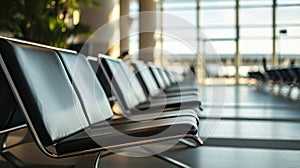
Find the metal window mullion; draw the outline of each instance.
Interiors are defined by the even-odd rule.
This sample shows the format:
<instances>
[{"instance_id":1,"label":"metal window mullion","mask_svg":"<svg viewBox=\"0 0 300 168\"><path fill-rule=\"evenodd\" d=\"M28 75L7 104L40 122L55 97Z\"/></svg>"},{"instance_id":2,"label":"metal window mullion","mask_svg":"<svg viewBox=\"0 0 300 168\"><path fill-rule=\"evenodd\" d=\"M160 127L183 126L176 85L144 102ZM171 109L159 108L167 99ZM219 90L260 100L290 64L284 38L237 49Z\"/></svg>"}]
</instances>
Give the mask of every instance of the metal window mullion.
<instances>
[{"instance_id":1,"label":"metal window mullion","mask_svg":"<svg viewBox=\"0 0 300 168\"><path fill-rule=\"evenodd\" d=\"M276 14L277 14L276 12L277 0L273 0L272 15L272 66L275 67L273 66L278 66L278 56L276 51L277 51L276 43L277 39L276 34L276 21L277 17Z\"/></svg>"},{"instance_id":2,"label":"metal window mullion","mask_svg":"<svg viewBox=\"0 0 300 168\"><path fill-rule=\"evenodd\" d=\"M236 72L235 76L236 84L239 84L239 72L240 60L239 41L240 37L239 22L239 8L240 8L239 4L239 0L236 0L236 37L235 42L236 40L236 45L235 62L235 66Z\"/></svg>"}]
</instances>

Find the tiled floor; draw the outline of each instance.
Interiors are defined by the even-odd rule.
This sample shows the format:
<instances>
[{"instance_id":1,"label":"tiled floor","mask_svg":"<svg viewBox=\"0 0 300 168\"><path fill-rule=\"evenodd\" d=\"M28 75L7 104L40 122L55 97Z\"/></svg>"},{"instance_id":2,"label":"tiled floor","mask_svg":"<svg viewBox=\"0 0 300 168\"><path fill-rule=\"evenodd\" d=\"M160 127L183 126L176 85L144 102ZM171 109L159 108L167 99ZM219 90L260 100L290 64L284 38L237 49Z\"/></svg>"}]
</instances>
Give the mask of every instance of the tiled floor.
<instances>
[{"instance_id":1,"label":"tiled floor","mask_svg":"<svg viewBox=\"0 0 300 168\"><path fill-rule=\"evenodd\" d=\"M178 144L162 154L178 160L192 167L199 168L213 168L217 167L226 168L254 167L269 168L279 168L286 167L293 168L300 167L300 101L291 100L282 96L276 95L270 92L270 89L266 91L257 90L254 86L229 86L225 87L221 86L215 86L213 87L200 87L201 98L205 108L201 122L201 129L200 136L208 137L207 142L203 147L197 148L190 148L182 144ZM35 162L53 164L74 164L76 168L81 168L92 167L95 154L59 160L51 159L43 155L36 147L33 142L19 147L12 151L21 158L29 162ZM174 167L173 165L154 157L146 157L138 158L119 155L110 155L100 160L100 167L147 167L151 168L170 167ZM0 162L0 167L8 167L8 166ZM154 146L159 149L162 146ZM129 154L124 152L121 154Z\"/></svg>"}]
</instances>

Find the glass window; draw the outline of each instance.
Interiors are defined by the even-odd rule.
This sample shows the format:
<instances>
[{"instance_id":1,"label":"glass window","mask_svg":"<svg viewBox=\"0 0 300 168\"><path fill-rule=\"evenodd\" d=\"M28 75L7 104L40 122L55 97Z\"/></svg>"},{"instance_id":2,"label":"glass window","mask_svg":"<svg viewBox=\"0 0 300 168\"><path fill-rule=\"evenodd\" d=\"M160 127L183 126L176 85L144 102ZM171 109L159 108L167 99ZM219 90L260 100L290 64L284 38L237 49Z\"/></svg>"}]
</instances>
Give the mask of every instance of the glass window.
<instances>
[{"instance_id":1,"label":"glass window","mask_svg":"<svg viewBox=\"0 0 300 168\"><path fill-rule=\"evenodd\" d=\"M276 30L277 37L278 36L283 36L292 37L296 37L300 39L300 26L278 26ZM286 34L284 34L284 35L279 32L283 30L287 31L286 32Z\"/></svg>"},{"instance_id":2,"label":"glass window","mask_svg":"<svg viewBox=\"0 0 300 168\"><path fill-rule=\"evenodd\" d=\"M271 54L272 52L272 41L270 38L269 40L265 39L257 39L253 40L245 39L241 39L240 42L240 53L243 54Z\"/></svg>"},{"instance_id":3,"label":"glass window","mask_svg":"<svg viewBox=\"0 0 300 168\"><path fill-rule=\"evenodd\" d=\"M300 24L300 6L291 6L287 7L278 7L277 10L277 24Z\"/></svg>"},{"instance_id":4,"label":"glass window","mask_svg":"<svg viewBox=\"0 0 300 168\"><path fill-rule=\"evenodd\" d=\"M184 10L180 11L177 11L172 14L176 14L175 15L182 18L186 20L190 23L194 25L196 25L196 20L197 22L196 17L196 10Z\"/></svg>"},{"instance_id":5,"label":"glass window","mask_svg":"<svg viewBox=\"0 0 300 168\"><path fill-rule=\"evenodd\" d=\"M133 54L139 51L139 35L137 34L139 31L139 13L138 15L139 8L138 3L137 1L133 1L132 3L131 1L129 8L129 14L131 19L132 17L132 21L129 32L129 50L130 54Z\"/></svg>"},{"instance_id":6,"label":"glass window","mask_svg":"<svg viewBox=\"0 0 300 168\"><path fill-rule=\"evenodd\" d=\"M272 36L272 29L271 27L267 28L242 28L244 27L240 28L240 37L243 38L251 38L258 37L263 38L261 37L267 38L271 38Z\"/></svg>"},{"instance_id":7,"label":"glass window","mask_svg":"<svg viewBox=\"0 0 300 168\"><path fill-rule=\"evenodd\" d=\"M195 47L196 41L192 41L184 42L176 40L169 38L165 38L163 45L163 50L169 53L175 54L193 54L195 55L197 49Z\"/></svg>"},{"instance_id":8,"label":"glass window","mask_svg":"<svg viewBox=\"0 0 300 168\"><path fill-rule=\"evenodd\" d=\"M251 1L247 0L240 0L239 4L240 4L241 7L248 6L248 7L253 6L270 6L274 3L273 2L272 0L249 0Z\"/></svg>"},{"instance_id":9,"label":"glass window","mask_svg":"<svg viewBox=\"0 0 300 168\"><path fill-rule=\"evenodd\" d=\"M293 54L298 56L299 58L300 54L300 49L299 45L300 43L300 39L286 39L282 38L284 39L278 39L278 53L281 54Z\"/></svg>"},{"instance_id":10,"label":"glass window","mask_svg":"<svg viewBox=\"0 0 300 168\"><path fill-rule=\"evenodd\" d=\"M220 26L224 26L228 25L233 26L235 25L235 10L233 9L219 9L217 10L200 10L200 22L201 20L200 26L204 26L202 27L209 26L216 26L216 25Z\"/></svg>"},{"instance_id":11,"label":"glass window","mask_svg":"<svg viewBox=\"0 0 300 168\"><path fill-rule=\"evenodd\" d=\"M241 26L246 25L272 25L272 8L241 8L240 11L240 22Z\"/></svg>"},{"instance_id":12,"label":"glass window","mask_svg":"<svg viewBox=\"0 0 300 168\"><path fill-rule=\"evenodd\" d=\"M223 62L225 67L230 67L234 61L236 49L236 0L200 0L200 26L200 51L208 58L212 60L217 58L216 56L220 56ZM272 59L273 45L272 37L273 35L273 30L272 26L273 22L273 0L239 0L240 7L239 16L239 28L240 36L239 43L241 58L244 63L245 75L250 66L256 66L255 59L260 59L264 57ZM183 1L185 0L164 0L164 8L165 12L178 16L186 20L188 24L180 24L178 20L174 19L164 18L163 32L172 35L163 38L163 43L164 49L171 51L180 55L192 55L195 51L188 46L172 36L181 36L185 37L182 41L189 41L193 47L197 40L197 36L196 27L191 25L196 25L197 21L197 11L196 5L197 1L193 0ZM276 15L276 52L283 58L294 56L300 55L300 0L277 0Z\"/></svg>"},{"instance_id":13,"label":"glass window","mask_svg":"<svg viewBox=\"0 0 300 168\"><path fill-rule=\"evenodd\" d=\"M131 34L129 39L130 41L129 46L129 50L130 54L135 53L139 51L139 35L137 34Z\"/></svg>"},{"instance_id":14,"label":"glass window","mask_svg":"<svg viewBox=\"0 0 300 168\"><path fill-rule=\"evenodd\" d=\"M190 27L189 29L187 28L182 28L166 29L164 30L163 35L166 36L173 37L179 40L196 40L196 27Z\"/></svg>"},{"instance_id":15,"label":"glass window","mask_svg":"<svg viewBox=\"0 0 300 168\"><path fill-rule=\"evenodd\" d=\"M163 50L170 53L174 55L194 55L197 50L196 46L197 34L196 26L197 18L196 1L192 0L188 1L182 1L164 0L164 11L166 13L163 17Z\"/></svg>"},{"instance_id":16,"label":"glass window","mask_svg":"<svg viewBox=\"0 0 300 168\"><path fill-rule=\"evenodd\" d=\"M283 5L290 4L288 5L295 4L300 4L299 0L277 0L277 4L279 5Z\"/></svg>"},{"instance_id":17,"label":"glass window","mask_svg":"<svg viewBox=\"0 0 300 168\"><path fill-rule=\"evenodd\" d=\"M196 27L196 11L194 10L190 11L165 11L168 12L164 15L162 16L164 17L163 19L164 29L181 28L191 28L191 25L195 25Z\"/></svg>"},{"instance_id":18,"label":"glass window","mask_svg":"<svg viewBox=\"0 0 300 168\"><path fill-rule=\"evenodd\" d=\"M204 37L204 38L209 39L216 39L225 38L229 38L233 39L236 38L236 30L234 29L217 28L213 29L202 29L201 33L203 33Z\"/></svg>"},{"instance_id":19,"label":"glass window","mask_svg":"<svg viewBox=\"0 0 300 168\"><path fill-rule=\"evenodd\" d=\"M209 1L202 0L200 5L202 9L218 8L222 8L223 7L227 8L230 7L228 8L232 7L231 8L235 7L235 0L229 0L217 1L213 1L209 0Z\"/></svg>"},{"instance_id":20,"label":"glass window","mask_svg":"<svg viewBox=\"0 0 300 168\"><path fill-rule=\"evenodd\" d=\"M139 3L136 1L134 1L130 3L129 12L130 13L135 13L139 11Z\"/></svg>"},{"instance_id":21,"label":"glass window","mask_svg":"<svg viewBox=\"0 0 300 168\"><path fill-rule=\"evenodd\" d=\"M234 55L235 51L236 53L235 46L235 41L207 41L205 44L205 53L209 55L212 54L220 54L218 55L227 54Z\"/></svg>"},{"instance_id":22,"label":"glass window","mask_svg":"<svg viewBox=\"0 0 300 168\"><path fill-rule=\"evenodd\" d=\"M177 10L195 9L195 1L187 1L179 2L175 2L171 0L165 0L164 7L164 8L166 11Z\"/></svg>"}]
</instances>

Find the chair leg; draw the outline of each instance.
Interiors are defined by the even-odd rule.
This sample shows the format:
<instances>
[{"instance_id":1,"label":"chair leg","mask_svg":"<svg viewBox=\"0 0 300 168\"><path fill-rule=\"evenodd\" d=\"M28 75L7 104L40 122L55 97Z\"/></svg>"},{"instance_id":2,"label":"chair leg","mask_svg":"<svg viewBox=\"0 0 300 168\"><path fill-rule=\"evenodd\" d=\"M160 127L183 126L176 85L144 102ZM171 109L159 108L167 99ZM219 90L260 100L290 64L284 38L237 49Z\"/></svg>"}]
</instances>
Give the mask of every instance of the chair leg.
<instances>
[{"instance_id":1,"label":"chair leg","mask_svg":"<svg viewBox=\"0 0 300 168\"><path fill-rule=\"evenodd\" d=\"M5 152L1 152L1 156L10 164L14 167L19 168L24 168L28 166L21 160L15 156L11 153L7 151Z\"/></svg>"},{"instance_id":2,"label":"chair leg","mask_svg":"<svg viewBox=\"0 0 300 168\"><path fill-rule=\"evenodd\" d=\"M183 138L179 140L179 142L189 147L190 147L194 148L198 146L194 143L186 139L183 139Z\"/></svg>"},{"instance_id":3,"label":"chair leg","mask_svg":"<svg viewBox=\"0 0 300 168\"><path fill-rule=\"evenodd\" d=\"M173 165L178 166L176 167L187 168L191 168L191 167L181 162L178 162L180 161L174 159L167 156L156 154L152 156L155 157L165 161L172 164Z\"/></svg>"},{"instance_id":4,"label":"chair leg","mask_svg":"<svg viewBox=\"0 0 300 168\"><path fill-rule=\"evenodd\" d=\"M20 159L18 158L10 152L6 151L6 152L1 153L1 156L10 164L14 167L17 168L74 168L74 166L72 165L54 165L38 164L30 164L26 163Z\"/></svg>"},{"instance_id":5,"label":"chair leg","mask_svg":"<svg viewBox=\"0 0 300 168\"><path fill-rule=\"evenodd\" d=\"M187 135L183 138L187 138L193 140L195 143L195 147L199 147L203 145L204 143L202 139L197 135L189 135L191 134Z\"/></svg>"},{"instance_id":6,"label":"chair leg","mask_svg":"<svg viewBox=\"0 0 300 168\"><path fill-rule=\"evenodd\" d=\"M2 134L4 135L0 135L0 143L1 147L0 154L9 164L16 168L74 168L74 166L72 165L67 165L63 166L59 165L48 165L30 164L26 163L17 157L6 149L6 142L8 135L9 134Z\"/></svg>"},{"instance_id":7,"label":"chair leg","mask_svg":"<svg viewBox=\"0 0 300 168\"><path fill-rule=\"evenodd\" d=\"M98 168L99 166L100 160L102 153L103 152L99 152L96 157L95 160L94 164L94 168Z\"/></svg>"},{"instance_id":8,"label":"chair leg","mask_svg":"<svg viewBox=\"0 0 300 168\"><path fill-rule=\"evenodd\" d=\"M178 167L185 168L191 168L191 167L177 160L170 157L158 154L154 154L156 153L151 150L143 146L140 146L144 149L151 154L152 154L152 156L167 162Z\"/></svg>"},{"instance_id":9,"label":"chair leg","mask_svg":"<svg viewBox=\"0 0 300 168\"><path fill-rule=\"evenodd\" d=\"M290 97L291 97L291 94L293 90L293 86L289 86L289 90L287 96Z\"/></svg>"},{"instance_id":10,"label":"chair leg","mask_svg":"<svg viewBox=\"0 0 300 168\"><path fill-rule=\"evenodd\" d=\"M143 146L140 146L148 152L152 154L152 156L165 161L174 165L178 167L186 168L190 168L191 167L179 161L164 155L156 154L151 150ZM179 141L184 144L191 147L198 147L202 145L203 143L203 141L196 135L187 135L183 138L187 138L192 140L196 143L193 143L185 139L180 139ZM102 152L99 152L95 159L94 164L94 168L98 168L99 167L100 159L104 157L115 153L109 153L105 155L102 155Z\"/></svg>"}]
</instances>

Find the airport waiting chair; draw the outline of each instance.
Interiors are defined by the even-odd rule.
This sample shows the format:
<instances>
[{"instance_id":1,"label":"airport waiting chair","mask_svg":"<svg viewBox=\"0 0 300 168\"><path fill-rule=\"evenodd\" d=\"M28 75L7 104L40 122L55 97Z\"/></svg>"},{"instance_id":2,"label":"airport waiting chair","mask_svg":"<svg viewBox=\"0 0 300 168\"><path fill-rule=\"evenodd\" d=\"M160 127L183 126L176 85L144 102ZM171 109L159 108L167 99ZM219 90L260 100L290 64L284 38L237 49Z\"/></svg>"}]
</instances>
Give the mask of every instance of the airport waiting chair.
<instances>
[{"instance_id":1,"label":"airport waiting chair","mask_svg":"<svg viewBox=\"0 0 300 168\"><path fill-rule=\"evenodd\" d=\"M134 66L134 71L138 79L143 87L144 92L145 92L148 97L155 97L153 98L160 97L168 97L166 98L172 97L189 96L193 95L198 97L198 91L186 91L170 92L168 93L164 92L164 90L159 87L155 79L150 70L148 65L142 61L138 60L133 60L132 63L133 68ZM170 80L172 83L176 83L176 81L173 76L169 75ZM157 80L161 80L160 78ZM173 82L172 80L173 77Z\"/></svg>"},{"instance_id":2,"label":"airport waiting chair","mask_svg":"<svg viewBox=\"0 0 300 168\"><path fill-rule=\"evenodd\" d=\"M189 95L185 94L187 95L176 96L178 97L172 96L174 97L148 97L146 96L148 100L148 102L144 102L143 104L147 104L157 102L161 102L165 100L166 100L166 106L173 106L174 109L178 102L182 103L181 104L180 107L181 105L180 109L189 108L193 108L197 111L200 109L201 105L201 103L198 95L189 94L191 95ZM130 69L129 65L122 61L120 61L120 63L124 71L131 83L134 83L135 88L138 87L143 88L140 86L144 83L138 82L139 81L136 74ZM199 104L196 106L194 106L194 104ZM145 95L147 94L142 94Z\"/></svg>"},{"instance_id":3,"label":"airport waiting chair","mask_svg":"<svg viewBox=\"0 0 300 168\"><path fill-rule=\"evenodd\" d=\"M196 84L195 80L191 80L188 82L177 82L173 83L170 79L166 72L166 69L160 68L162 67L157 67L157 69L159 72L165 83L168 88L169 89L174 88L172 89L179 88L181 90L193 90L198 91L198 86Z\"/></svg>"},{"instance_id":4,"label":"airport waiting chair","mask_svg":"<svg viewBox=\"0 0 300 168\"><path fill-rule=\"evenodd\" d=\"M79 56L74 52L23 41L0 37L0 60L1 68L10 91L11 91L20 113L24 116L26 124L39 148L48 156L56 158L68 157L90 153L151 143L155 143L171 139L176 139L184 137L192 138L199 145L203 144L197 135L197 122L195 118L190 116L186 116L178 118L168 118L148 121L129 123L122 123L118 122L114 126L113 112L112 112L105 94L93 71L85 57ZM6 139L2 138L1 156L8 149L5 147ZM165 134L156 134L164 130L168 128L172 129ZM11 130L2 131L4 138ZM98 153L95 163L98 163L101 156ZM4 118L3 121L9 121L9 118ZM6 124L1 128L8 128ZM102 143L96 143L97 140Z\"/></svg>"},{"instance_id":5,"label":"airport waiting chair","mask_svg":"<svg viewBox=\"0 0 300 168\"><path fill-rule=\"evenodd\" d=\"M290 69L294 72L295 77L296 81L295 79L295 84L299 89L300 87L300 67L294 67Z\"/></svg>"},{"instance_id":6,"label":"airport waiting chair","mask_svg":"<svg viewBox=\"0 0 300 168\"><path fill-rule=\"evenodd\" d=\"M275 69L270 69L272 70L268 70L267 73L269 77L269 79L272 83L274 85L281 85L282 81L282 78L279 72Z\"/></svg>"},{"instance_id":7,"label":"airport waiting chair","mask_svg":"<svg viewBox=\"0 0 300 168\"><path fill-rule=\"evenodd\" d=\"M105 89L107 95L115 96L121 106L123 112L127 115L135 115L156 112L160 112L165 111L160 115L164 116L166 111L169 116L170 113L175 116L188 115L192 115L197 119L197 112L195 112L199 107L200 103L197 97L193 96L187 97L186 101L181 98L159 99L153 100L149 100L146 96L137 78L134 74L130 69L127 64L118 59L115 59L102 55L99 61L95 60L90 60L91 64L94 64L94 69L97 74L99 80L103 85L107 86ZM106 78L101 78L101 76L106 76Z\"/></svg>"},{"instance_id":8,"label":"airport waiting chair","mask_svg":"<svg viewBox=\"0 0 300 168\"><path fill-rule=\"evenodd\" d=\"M168 70L164 69L164 71L168 78L171 84L171 85L180 86L189 86L198 87L196 83L195 79L189 80L184 80L182 81L177 78L176 79L176 75L179 75L175 72L172 72Z\"/></svg>"},{"instance_id":9,"label":"airport waiting chair","mask_svg":"<svg viewBox=\"0 0 300 168\"><path fill-rule=\"evenodd\" d=\"M171 86L171 85L166 76L163 72L162 74L162 69L161 69L157 67L150 63L149 68L152 73L152 74L156 80L158 86L166 93L182 92L189 91L198 91L198 87L194 85L188 86L180 86L176 85Z\"/></svg>"},{"instance_id":10,"label":"airport waiting chair","mask_svg":"<svg viewBox=\"0 0 300 168\"><path fill-rule=\"evenodd\" d=\"M277 70L281 77L282 81L282 85L286 85L292 87L293 87L294 81L293 77L290 73L288 69L289 68L280 68L282 69L277 69Z\"/></svg>"},{"instance_id":11,"label":"airport waiting chair","mask_svg":"<svg viewBox=\"0 0 300 168\"><path fill-rule=\"evenodd\" d=\"M259 71L254 71L256 72L248 72L249 78L251 78L255 79L260 82L264 82L263 83L267 81L267 77L265 75Z\"/></svg>"}]
</instances>

